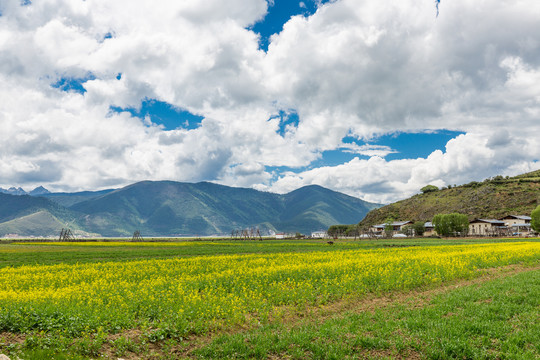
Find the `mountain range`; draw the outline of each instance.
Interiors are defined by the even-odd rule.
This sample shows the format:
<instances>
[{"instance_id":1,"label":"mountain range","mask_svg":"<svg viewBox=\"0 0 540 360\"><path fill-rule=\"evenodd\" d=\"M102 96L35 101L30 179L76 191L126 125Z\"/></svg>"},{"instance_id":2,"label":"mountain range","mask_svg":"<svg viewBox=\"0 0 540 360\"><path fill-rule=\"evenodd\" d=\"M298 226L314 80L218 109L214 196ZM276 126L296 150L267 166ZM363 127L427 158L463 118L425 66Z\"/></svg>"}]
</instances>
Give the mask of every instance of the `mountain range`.
<instances>
[{"instance_id":1,"label":"mountain range","mask_svg":"<svg viewBox=\"0 0 540 360\"><path fill-rule=\"evenodd\" d=\"M0 193L0 236L15 234L22 236L40 236L57 235L62 228L69 227L77 236L131 236L136 229L144 236L188 236L229 235L233 231L257 226L263 234L273 232L294 232L309 233L316 230L327 229L331 224L359 222L370 210L382 206L314 185L304 187L286 194L263 192L252 189L230 187L207 182L185 183L170 181L143 181L118 189L69 193L51 193L42 187L40 195L14 195Z\"/></svg>"},{"instance_id":2,"label":"mountain range","mask_svg":"<svg viewBox=\"0 0 540 360\"><path fill-rule=\"evenodd\" d=\"M0 193L15 195L27 195L38 196L50 193L49 190L48 190L41 186L40 186L29 192L27 192L20 187L16 188L15 187L11 187L7 189L4 189L0 187Z\"/></svg>"}]
</instances>

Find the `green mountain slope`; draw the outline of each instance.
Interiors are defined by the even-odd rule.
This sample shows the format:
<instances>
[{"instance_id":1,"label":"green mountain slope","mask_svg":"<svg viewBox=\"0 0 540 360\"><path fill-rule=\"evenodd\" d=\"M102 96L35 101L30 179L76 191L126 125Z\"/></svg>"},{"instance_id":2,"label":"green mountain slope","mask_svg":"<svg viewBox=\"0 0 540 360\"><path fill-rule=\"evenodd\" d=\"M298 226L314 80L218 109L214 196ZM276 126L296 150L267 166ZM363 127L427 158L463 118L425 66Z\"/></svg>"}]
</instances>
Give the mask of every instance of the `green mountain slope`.
<instances>
[{"instance_id":1,"label":"green mountain slope","mask_svg":"<svg viewBox=\"0 0 540 360\"><path fill-rule=\"evenodd\" d=\"M435 214L456 212L468 215L470 219L477 218L499 218L509 214L520 215L529 215L539 202L540 192L540 170L510 178L504 178L499 176L480 182L476 182L432 192L414 195L413 197L373 210L360 222L361 227L385 222L389 218L397 220L430 221Z\"/></svg>"},{"instance_id":2,"label":"green mountain slope","mask_svg":"<svg viewBox=\"0 0 540 360\"><path fill-rule=\"evenodd\" d=\"M13 195L0 193L0 222L8 221L22 215L27 215L38 209L55 207L54 205L45 199L32 197L27 195Z\"/></svg>"},{"instance_id":3,"label":"green mountain slope","mask_svg":"<svg viewBox=\"0 0 540 360\"><path fill-rule=\"evenodd\" d=\"M95 191L89 191L70 193L63 192L59 193L49 193L34 195L35 196L43 197L48 199L60 205L65 207L69 207L75 204L80 202L89 200L106 194L115 190L110 188L109 190Z\"/></svg>"},{"instance_id":4,"label":"green mountain slope","mask_svg":"<svg viewBox=\"0 0 540 360\"><path fill-rule=\"evenodd\" d=\"M280 217L281 222L276 225L284 231L294 231L301 223L304 228L308 228L312 230L326 230L330 225L338 223L357 223L359 216L359 212L365 214L371 210L382 206L378 204L369 203L359 199L315 185L301 188L284 195L285 203L285 208Z\"/></svg>"},{"instance_id":5,"label":"green mountain slope","mask_svg":"<svg viewBox=\"0 0 540 360\"><path fill-rule=\"evenodd\" d=\"M0 236L14 233L23 236L45 236L57 234L63 226L69 225L74 230L79 230L80 228L78 221L80 215L49 200L39 197L34 197L27 195L12 195L0 193Z\"/></svg>"},{"instance_id":6,"label":"green mountain slope","mask_svg":"<svg viewBox=\"0 0 540 360\"><path fill-rule=\"evenodd\" d=\"M377 206L349 196L316 186L305 187L285 195L257 191L252 189L230 187L204 182L195 184L166 181L151 182L143 181L109 193L94 199L75 204L70 209L86 214L83 225L86 229L109 236L128 235L139 229L145 235L197 235L230 234L232 230L258 226L261 230L309 232L313 230L324 229L337 221L346 222L357 222L371 209Z\"/></svg>"},{"instance_id":7,"label":"green mountain slope","mask_svg":"<svg viewBox=\"0 0 540 360\"><path fill-rule=\"evenodd\" d=\"M85 236L94 235L78 229L73 223L67 223L57 218L48 211L46 210L41 210L29 215L19 217L15 219L6 222L0 223L0 235L13 234L17 234L23 236L59 236L61 229L69 227L72 228L75 236Z\"/></svg>"}]
</instances>

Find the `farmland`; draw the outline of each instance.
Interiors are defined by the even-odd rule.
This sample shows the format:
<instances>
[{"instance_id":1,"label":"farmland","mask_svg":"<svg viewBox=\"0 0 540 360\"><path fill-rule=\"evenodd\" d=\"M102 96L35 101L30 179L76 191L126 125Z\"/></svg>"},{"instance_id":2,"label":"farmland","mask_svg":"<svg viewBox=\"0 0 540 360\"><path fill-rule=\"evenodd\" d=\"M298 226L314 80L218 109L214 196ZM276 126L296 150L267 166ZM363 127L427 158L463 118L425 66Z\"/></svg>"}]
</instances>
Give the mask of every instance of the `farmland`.
<instances>
[{"instance_id":1,"label":"farmland","mask_svg":"<svg viewBox=\"0 0 540 360\"><path fill-rule=\"evenodd\" d=\"M265 358L270 355L298 358L357 357L390 358L403 357L412 352L426 358L440 358L443 354L461 357L470 353L472 358L496 358L501 354L519 358L540 355L539 340L529 333L538 314L540 242L536 240L523 241L447 240L339 241L332 247L324 242L303 240L250 242L232 241L200 241L129 243L113 242L63 243L16 243L0 245L0 351L29 358L96 358L100 356L134 358ZM505 318L478 325L477 333L485 337L449 339L446 347L427 346L441 325L437 310L452 314L452 320L457 319L448 332L457 331L458 322L473 315L471 308L498 306L507 312L524 336L504 336ZM451 291L425 302L426 307L410 307L410 300L390 302L376 312L360 310L369 299L376 300L399 295L406 299L418 292L428 291L483 279L481 289L464 287L462 293ZM525 346L524 351L505 346L505 341L521 341ZM487 342L485 352L474 352L476 341ZM494 339L485 334L497 334L498 344L487 344ZM396 330L409 333L406 337L396 335ZM421 327L431 321L434 329ZM343 305L347 311L332 311ZM511 304L501 293L510 294ZM478 303L475 298L491 300Z\"/></svg>"}]
</instances>

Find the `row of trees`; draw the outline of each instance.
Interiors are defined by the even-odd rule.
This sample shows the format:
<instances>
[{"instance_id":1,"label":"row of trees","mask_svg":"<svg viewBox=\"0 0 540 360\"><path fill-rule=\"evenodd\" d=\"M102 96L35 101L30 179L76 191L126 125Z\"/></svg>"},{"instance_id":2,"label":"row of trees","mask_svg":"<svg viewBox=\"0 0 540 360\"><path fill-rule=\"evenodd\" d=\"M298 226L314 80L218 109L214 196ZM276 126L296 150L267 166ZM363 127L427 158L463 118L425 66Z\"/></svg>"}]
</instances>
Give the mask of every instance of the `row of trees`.
<instances>
[{"instance_id":1,"label":"row of trees","mask_svg":"<svg viewBox=\"0 0 540 360\"><path fill-rule=\"evenodd\" d=\"M334 225L330 226L327 232L330 237L334 238L343 237L341 236L350 237L354 237L359 236L361 230L357 224L353 224L351 225Z\"/></svg>"}]
</instances>

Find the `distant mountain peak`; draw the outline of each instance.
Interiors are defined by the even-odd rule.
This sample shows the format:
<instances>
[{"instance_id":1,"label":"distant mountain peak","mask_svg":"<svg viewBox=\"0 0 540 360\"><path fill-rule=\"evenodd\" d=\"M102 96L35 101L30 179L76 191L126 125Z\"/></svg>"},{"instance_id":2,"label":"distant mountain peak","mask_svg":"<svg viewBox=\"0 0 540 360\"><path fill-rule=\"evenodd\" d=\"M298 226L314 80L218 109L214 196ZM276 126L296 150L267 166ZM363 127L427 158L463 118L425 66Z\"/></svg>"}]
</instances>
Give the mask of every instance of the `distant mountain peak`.
<instances>
[{"instance_id":1,"label":"distant mountain peak","mask_svg":"<svg viewBox=\"0 0 540 360\"><path fill-rule=\"evenodd\" d=\"M23 189L20 187L11 187L7 189L0 188L0 193L3 193L13 195L25 195L38 196L51 193L51 192L42 186L38 186L40 187L36 187L33 191L27 192Z\"/></svg>"},{"instance_id":2,"label":"distant mountain peak","mask_svg":"<svg viewBox=\"0 0 540 360\"><path fill-rule=\"evenodd\" d=\"M51 192L42 186L38 186L40 187L37 187L33 190L28 193L29 195L33 196L37 196L45 194L49 194Z\"/></svg>"},{"instance_id":3,"label":"distant mountain peak","mask_svg":"<svg viewBox=\"0 0 540 360\"><path fill-rule=\"evenodd\" d=\"M0 188L0 192L3 193L13 195L27 195L27 192L25 191L20 187L17 188L13 187L8 188L10 189L6 189Z\"/></svg>"}]
</instances>

